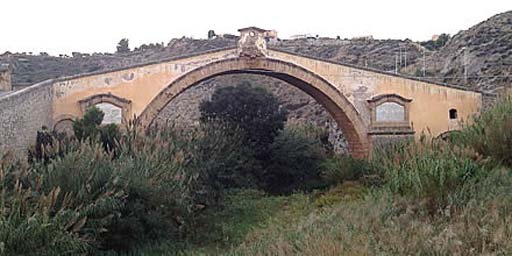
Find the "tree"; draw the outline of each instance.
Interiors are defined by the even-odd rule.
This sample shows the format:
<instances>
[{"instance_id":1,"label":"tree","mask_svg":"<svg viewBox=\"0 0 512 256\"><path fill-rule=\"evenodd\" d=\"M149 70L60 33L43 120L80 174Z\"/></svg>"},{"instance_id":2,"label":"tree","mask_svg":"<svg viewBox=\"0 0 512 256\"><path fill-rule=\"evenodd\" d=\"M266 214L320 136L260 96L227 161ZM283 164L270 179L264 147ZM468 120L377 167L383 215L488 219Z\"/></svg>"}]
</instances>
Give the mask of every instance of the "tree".
<instances>
[{"instance_id":1,"label":"tree","mask_svg":"<svg viewBox=\"0 0 512 256\"><path fill-rule=\"evenodd\" d=\"M209 30L208 33L208 39L213 39L216 35L214 31L215 30Z\"/></svg>"},{"instance_id":2,"label":"tree","mask_svg":"<svg viewBox=\"0 0 512 256\"><path fill-rule=\"evenodd\" d=\"M120 40L117 46L117 53L126 53L130 51L129 44L129 39L125 38L124 38Z\"/></svg>"},{"instance_id":3,"label":"tree","mask_svg":"<svg viewBox=\"0 0 512 256\"><path fill-rule=\"evenodd\" d=\"M116 141L118 141L120 137L120 133L119 129L115 124L101 125L104 117L104 113L96 107L92 107L87 110L82 119L79 119L73 122L73 129L75 136L78 140L94 139L98 139L102 142L103 146L106 150L114 150L116 145Z\"/></svg>"},{"instance_id":4,"label":"tree","mask_svg":"<svg viewBox=\"0 0 512 256\"><path fill-rule=\"evenodd\" d=\"M448 41L451 37L449 34L444 33L440 35L439 36L436 40L431 40L419 43L423 46L429 50L437 50L444 46Z\"/></svg>"},{"instance_id":5,"label":"tree","mask_svg":"<svg viewBox=\"0 0 512 256\"><path fill-rule=\"evenodd\" d=\"M436 45L437 49L438 49L444 46L448 41L451 37L449 34L444 33L440 35L436 41Z\"/></svg>"},{"instance_id":6,"label":"tree","mask_svg":"<svg viewBox=\"0 0 512 256\"><path fill-rule=\"evenodd\" d=\"M210 120L221 120L232 128L240 129L245 134L245 143L253 149L257 158L263 160L268 153L268 148L283 127L287 117L286 111L281 108L276 97L261 87L256 87L246 82L235 86L230 86L217 89L213 94L211 100L200 103L201 121L206 122Z\"/></svg>"},{"instance_id":7,"label":"tree","mask_svg":"<svg viewBox=\"0 0 512 256\"><path fill-rule=\"evenodd\" d=\"M327 184L322 181L321 175L322 171L321 166L322 161L332 152L327 145L323 144L323 138L328 136L327 131L310 125L308 126L287 126L275 139L270 148L270 158L268 162L262 184L264 190L273 194L286 194L291 193L297 190L308 191L326 186Z\"/></svg>"}]
</instances>

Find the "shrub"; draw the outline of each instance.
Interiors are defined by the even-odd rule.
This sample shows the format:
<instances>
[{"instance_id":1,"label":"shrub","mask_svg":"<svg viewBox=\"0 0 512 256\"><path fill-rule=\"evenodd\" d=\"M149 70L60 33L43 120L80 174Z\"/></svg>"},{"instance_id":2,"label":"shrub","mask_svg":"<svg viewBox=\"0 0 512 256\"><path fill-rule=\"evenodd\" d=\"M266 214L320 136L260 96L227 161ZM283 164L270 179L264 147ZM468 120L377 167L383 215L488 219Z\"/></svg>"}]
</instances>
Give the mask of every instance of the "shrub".
<instances>
[{"instance_id":1,"label":"shrub","mask_svg":"<svg viewBox=\"0 0 512 256\"><path fill-rule=\"evenodd\" d=\"M57 215L60 208L75 212L77 218L83 221L82 227L74 231L93 246L98 246L103 233L110 232L104 229L111 224L112 219L124 206L125 191L120 179L120 170L115 168L109 155L98 145L80 144L78 148L55 160L46 165L34 165L34 175L31 180L39 181L31 185L32 189L37 189L46 194L57 188L61 192L53 198L54 209L50 209L50 213Z\"/></svg>"},{"instance_id":2,"label":"shrub","mask_svg":"<svg viewBox=\"0 0 512 256\"><path fill-rule=\"evenodd\" d=\"M116 47L117 51L117 53L126 53L130 51L129 44L129 39L125 38L122 38L118 43Z\"/></svg>"},{"instance_id":3,"label":"shrub","mask_svg":"<svg viewBox=\"0 0 512 256\"><path fill-rule=\"evenodd\" d=\"M420 142L403 144L395 146L394 151L388 151L388 154L377 156L377 162L385 171L384 175L387 188L393 192L402 195L411 196L415 198L427 200L430 212L435 213L438 209L446 206L449 195L461 188L466 182L470 182L486 175L487 171L487 166L473 160L474 152L466 148L454 147L442 141L427 142L424 138Z\"/></svg>"},{"instance_id":4,"label":"shrub","mask_svg":"<svg viewBox=\"0 0 512 256\"><path fill-rule=\"evenodd\" d=\"M91 210L100 200L90 200L86 202L81 202L79 209L71 207L77 195L65 191L58 186L50 188L47 185L47 180L39 172L20 162L13 162L3 157L0 172L0 219L0 255L74 255L86 253L89 247L90 237L81 235L81 231L85 231L84 227L87 221L86 209Z\"/></svg>"},{"instance_id":5,"label":"shrub","mask_svg":"<svg viewBox=\"0 0 512 256\"><path fill-rule=\"evenodd\" d=\"M115 151L116 147L116 143L120 137L120 132L118 126L114 124L101 125L104 117L104 113L98 108L93 106L86 111L83 118L73 121L73 128L74 134L77 139L81 141L88 140L94 141L99 139L103 145L104 149L108 151L110 150Z\"/></svg>"},{"instance_id":6,"label":"shrub","mask_svg":"<svg viewBox=\"0 0 512 256\"><path fill-rule=\"evenodd\" d=\"M37 132L36 138L36 142L34 146L28 149L28 161L31 162L41 161L46 163L55 158L59 156L63 156L73 145L67 136L64 134L53 131L48 130L44 125L41 130Z\"/></svg>"},{"instance_id":7,"label":"shrub","mask_svg":"<svg viewBox=\"0 0 512 256\"><path fill-rule=\"evenodd\" d=\"M217 172L222 172L224 167L237 164L235 136L225 136L222 129L202 129L188 133L169 128L145 135L137 132L129 126L127 132L117 144L117 156L113 159L111 151L106 151L92 139L86 142L75 142L63 156L58 156L46 162L36 161L29 165L25 163L5 163L0 170L0 191L3 199L0 203L0 224L3 228L0 232L0 250L10 255L33 253L42 255L96 253L100 251L125 251L144 243L164 239L175 240L185 236L194 226L195 220L204 208L217 203L221 197L222 187L217 186L218 182Z\"/></svg>"},{"instance_id":8,"label":"shrub","mask_svg":"<svg viewBox=\"0 0 512 256\"><path fill-rule=\"evenodd\" d=\"M456 143L466 146L470 146L478 153L486 157L490 157L507 165L512 167L512 98L508 98L496 104L490 109L482 113L480 116L476 117L473 123L467 126L459 133L454 135L451 139Z\"/></svg>"},{"instance_id":9,"label":"shrub","mask_svg":"<svg viewBox=\"0 0 512 256\"><path fill-rule=\"evenodd\" d=\"M177 240L187 236L196 225L196 220L205 208L217 205L222 198L225 182L234 182L227 174L233 169L241 168L245 163L236 150L241 143L240 136L234 130L229 130L229 137L221 124L211 123L191 131L185 131L170 127L162 127L145 135L138 135L135 129L128 129L127 135L119 142L119 154L115 162L115 168L121 170L121 179L125 185L126 196L125 206L115 218L104 237L104 244L119 251L130 249L140 244L167 239Z\"/></svg>"},{"instance_id":10,"label":"shrub","mask_svg":"<svg viewBox=\"0 0 512 256\"><path fill-rule=\"evenodd\" d=\"M265 168L264 174L261 178L261 185L264 190L273 193L290 193L296 190L310 191L316 188L324 187L326 185L321 178L321 161L330 153L321 141L325 131L316 129L312 126L298 126L294 127L288 127L280 133L270 147L270 158Z\"/></svg>"},{"instance_id":11,"label":"shrub","mask_svg":"<svg viewBox=\"0 0 512 256\"><path fill-rule=\"evenodd\" d=\"M264 160L268 158L268 148L281 129L283 129L287 114L280 106L277 98L263 88L254 86L248 83L243 83L236 86L229 86L216 89L210 101L205 101L200 104L201 120L203 123L215 119L220 120L225 124L232 128L239 128L245 134L245 144L255 152L256 157L260 160Z\"/></svg>"},{"instance_id":12,"label":"shrub","mask_svg":"<svg viewBox=\"0 0 512 256\"><path fill-rule=\"evenodd\" d=\"M360 181L365 183L368 185L378 185L383 182L382 171L377 168L373 163L363 159L356 159L346 155L336 155L326 159L322 163L322 168L323 170L322 177L332 185L338 184L347 181Z\"/></svg>"},{"instance_id":13,"label":"shrub","mask_svg":"<svg viewBox=\"0 0 512 256\"><path fill-rule=\"evenodd\" d=\"M225 123L211 121L201 125L201 127L192 134L194 146L196 145L194 149L194 166L202 175L204 185L210 188L205 191L222 193L223 190L231 188L255 188L257 185L257 179L261 172L261 167L259 162L255 159L254 152L246 145L244 145L244 136L242 131L238 129L230 129Z\"/></svg>"}]
</instances>

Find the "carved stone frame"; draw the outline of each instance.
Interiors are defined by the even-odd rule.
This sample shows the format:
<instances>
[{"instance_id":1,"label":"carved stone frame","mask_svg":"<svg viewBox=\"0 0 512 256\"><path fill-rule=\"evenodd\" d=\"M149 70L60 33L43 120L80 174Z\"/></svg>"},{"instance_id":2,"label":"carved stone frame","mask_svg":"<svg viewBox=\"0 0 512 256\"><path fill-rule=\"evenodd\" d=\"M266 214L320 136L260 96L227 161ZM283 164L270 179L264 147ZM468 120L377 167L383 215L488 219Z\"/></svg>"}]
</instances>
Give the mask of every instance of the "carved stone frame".
<instances>
[{"instance_id":1,"label":"carved stone frame","mask_svg":"<svg viewBox=\"0 0 512 256\"><path fill-rule=\"evenodd\" d=\"M238 46L239 56L242 57L254 59L255 58L264 58L267 54L267 47L264 33L268 31L266 30L255 27L249 27L247 28L239 29L240 34L240 38L238 42Z\"/></svg>"},{"instance_id":2,"label":"carved stone frame","mask_svg":"<svg viewBox=\"0 0 512 256\"><path fill-rule=\"evenodd\" d=\"M81 100L79 102L83 115L88 108L101 103L108 103L121 108L121 123L125 125L130 118L132 101L114 95L110 93L107 94L97 94Z\"/></svg>"},{"instance_id":3,"label":"carved stone frame","mask_svg":"<svg viewBox=\"0 0 512 256\"><path fill-rule=\"evenodd\" d=\"M410 104L412 101L412 99L408 99L396 94L382 94L384 95L379 95L367 100L371 112L371 116L369 134L414 134L414 131L410 123L409 115L410 109ZM377 121L376 115L377 107L386 102L392 102L404 107L404 121L387 121L385 122L381 121Z\"/></svg>"}]
</instances>

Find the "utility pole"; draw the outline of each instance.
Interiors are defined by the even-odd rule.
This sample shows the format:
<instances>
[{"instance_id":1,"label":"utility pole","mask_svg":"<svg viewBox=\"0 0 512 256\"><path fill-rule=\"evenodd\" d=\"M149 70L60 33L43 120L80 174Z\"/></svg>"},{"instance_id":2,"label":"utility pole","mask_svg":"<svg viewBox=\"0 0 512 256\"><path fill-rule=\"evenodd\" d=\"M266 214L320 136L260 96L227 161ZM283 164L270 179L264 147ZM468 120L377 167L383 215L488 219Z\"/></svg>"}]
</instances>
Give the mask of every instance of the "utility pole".
<instances>
[{"instance_id":1,"label":"utility pole","mask_svg":"<svg viewBox=\"0 0 512 256\"><path fill-rule=\"evenodd\" d=\"M463 58L464 72L464 82L467 86L468 78L468 60L468 49L465 47L462 48L464 52Z\"/></svg>"},{"instance_id":2,"label":"utility pole","mask_svg":"<svg viewBox=\"0 0 512 256\"><path fill-rule=\"evenodd\" d=\"M398 72L398 54L396 54L395 57L395 74L399 73Z\"/></svg>"},{"instance_id":3,"label":"utility pole","mask_svg":"<svg viewBox=\"0 0 512 256\"><path fill-rule=\"evenodd\" d=\"M404 57L405 69L407 69L407 45L405 45L404 48Z\"/></svg>"},{"instance_id":4,"label":"utility pole","mask_svg":"<svg viewBox=\"0 0 512 256\"><path fill-rule=\"evenodd\" d=\"M423 77L426 77L426 50L427 49L423 48Z\"/></svg>"},{"instance_id":5,"label":"utility pole","mask_svg":"<svg viewBox=\"0 0 512 256\"><path fill-rule=\"evenodd\" d=\"M399 42L399 65L401 69L402 66L402 46Z\"/></svg>"}]
</instances>

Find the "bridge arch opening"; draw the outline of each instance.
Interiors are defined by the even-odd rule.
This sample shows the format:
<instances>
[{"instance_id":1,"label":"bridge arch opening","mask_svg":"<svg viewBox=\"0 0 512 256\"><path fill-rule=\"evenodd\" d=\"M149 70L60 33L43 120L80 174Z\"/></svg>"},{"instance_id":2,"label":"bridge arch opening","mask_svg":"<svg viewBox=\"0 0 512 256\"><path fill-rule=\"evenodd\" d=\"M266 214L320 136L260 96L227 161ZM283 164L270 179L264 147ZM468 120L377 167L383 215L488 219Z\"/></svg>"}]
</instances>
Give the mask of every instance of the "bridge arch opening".
<instances>
[{"instance_id":1,"label":"bridge arch opening","mask_svg":"<svg viewBox=\"0 0 512 256\"><path fill-rule=\"evenodd\" d=\"M193 70L185 74L168 85L152 100L137 119L137 123L141 128L145 129L149 128L159 114L167 105L171 101L184 91L195 86L204 81L214 77L230 74L255 74L267 76L281 80L301 90L312 97L326 109L335 121L344 135L348 145L348 150L351 155L358 158L362 158L369 157L371 147L366 128L361 117L355 108L347 98L325 79L301 67L291 63L273 59L265 58L252 59L246 58L234 58L211 63Z\"/></svg>"}]
</instances>

